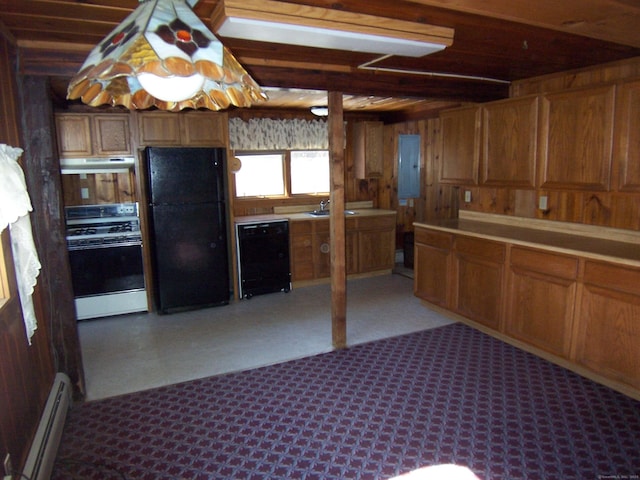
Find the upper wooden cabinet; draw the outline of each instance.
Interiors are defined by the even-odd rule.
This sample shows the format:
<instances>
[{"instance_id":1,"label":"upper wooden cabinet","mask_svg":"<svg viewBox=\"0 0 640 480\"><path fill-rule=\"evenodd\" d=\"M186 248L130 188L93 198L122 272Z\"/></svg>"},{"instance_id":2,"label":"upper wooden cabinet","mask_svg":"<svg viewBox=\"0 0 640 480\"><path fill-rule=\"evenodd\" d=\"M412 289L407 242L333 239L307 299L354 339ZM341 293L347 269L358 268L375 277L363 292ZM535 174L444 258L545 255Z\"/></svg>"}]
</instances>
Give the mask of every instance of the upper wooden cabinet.
<instances>
[{"instance_id":1,"label":"upper wooden cabinet","mask_svg":"<svg viewBox=\"0 0 640 480\"><path fill-rule=\"evenodd\" d=\"M382 122L358 122L354 124L353 136L354 134L354 145L353 150L354 156L355 174L356 178L360 178L379 177L383 175L383 162L384 144L383 140L384 130L384 126Z\"/></svg>"},{"instance_id":2,"label":"upper wooden cabinet","mask_svg":"<svg viewBox=\"0 0 640 480\"><path fill-rule=\"evenodd\" d=\"M137 114L139 138L141 146L186 146L219 147L226 148L228 143L228 125L226 113L212 112L192 112L182 113L160 112L141 112Z\"/></svg>"},{"instance_id":3,"label":"upper wooden cabinet","mask_svg":"<svg viewBox=\"0 0 640 480\"><path fill-rule=\"evenodd\" d=\"M481 169L481 184L495 186L504 186L522 188L533 188L535 184L538 123L538 97L524 97L494 102L483 105L482 110L482 146Z\"/></svg>"},{"instance_id":4,"label":"upper wooden cabinet","mask_svg":"<svg viewBox=\"0 0 640 480\"><path fill-rule=\"evenodd\" d=\"M55 115L59 154L63 158L106 157L119 156L129 156L133 154L129 116L125 114L81 114L65 113Z\"/></svg>"},{"instance_id":5,"label":"upper wooden cabinet","mask_svg":"<svg viewBox=\"0 0 640 480\"><path fill-rule=\"evenodd\" d=\"M480 141L481 111L479 107L474 106L445 111L440 114L441 129L440 183L463 185L476 185L478 181L480 150Z\"/></svg>"},{"instance_id":6,"label":"upper wooden cabinet","mask_svg":"<svg viewBox=\"0 0 640 480\"><path fill-rule=\"evenodd\" d=\"M545 95L541 98L541 117L539 159L539 187L546 188L593 190L609 190L612 159L612 147L614 115L615 86L585 89Z\"/></svg>"},{"instance_id":7,"label":"upper wooden cabinet","mask_svg":"<svg viewBox=\"0 0 640 480\"><path fill-rule=\"evenodd\" d=\"M640 80L623 84L618 87L614 140L614 181L616 190L627 192L640 192L640 137L638 133L640 129Z\"/></svg>"}]
</instances>

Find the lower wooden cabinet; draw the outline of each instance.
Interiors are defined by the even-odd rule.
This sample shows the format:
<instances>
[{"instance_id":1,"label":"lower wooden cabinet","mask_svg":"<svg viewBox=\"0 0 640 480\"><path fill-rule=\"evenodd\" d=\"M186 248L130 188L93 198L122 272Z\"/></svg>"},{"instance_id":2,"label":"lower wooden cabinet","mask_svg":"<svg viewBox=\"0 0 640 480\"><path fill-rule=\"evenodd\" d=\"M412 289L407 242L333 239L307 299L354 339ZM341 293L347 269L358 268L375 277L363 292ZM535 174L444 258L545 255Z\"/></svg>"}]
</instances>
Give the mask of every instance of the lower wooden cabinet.
<instances>
[{"instance_id":1,"label":"lower wooden cabinet","mask_svg":"<svg viewBox=\"0 0 640 480\"><path fill-rule=\"evenodd\" d=\"M454 242L454 256L453 275L454 287L452 307L454 311L493 329L499 329L502 317L502 289L506 246L501 243L467 237L456 236Z\"/></svg>"},{"instance_id":2,"label":"lower wooden cabinet","mask_svg":"<svg viewBox=\"0 0 640 480\"><path fill-rule=\"evenodd\" d=\"M513 247L511 251L510 264L508 277L507 304L505 331L508 335L565 358L569 358L578 272L578 258L521 247Z\"/></svg>"},{"instance_id":3,"label":"lower wooden cabinet","mask_svg":"<svg viewBox=\"0 0 640 480\"><path fill-rule=\"evenodd\" d=\"M613 262L597 261L578 253L574 255L500 241L495 241L472 236L415 226L414 292L419 298L471 320L472 324L491 328L502 338L509 338L532 347L533 351L572 366L581 372L591 372L594 377L626 392L631 390L640 397L640 277L640 268Z\"/></svg>"},{"instance_id":4,"label":"lower wooden cabinet","mask_svg":"<svg viewBox=\"0 0 640 480\"><path fill-rule=\"evenodd\" d=\"M294 222L290 222L290 261L292 281L297 281L312 280L314 276L313 249L313 228L311 221L298 221Z\"/></svg>"},{"instance_id":5,"label":"lower wooden cabinet","mask_svg":"<svg viewBox=\"0 0 640 480\"><path fill-rule=\"evenodd\" d=\"M346 218L346 271L347 275L358 274L364 274L393 268L395 257L395 217L390 215L376 217ZM290 257L293 282L323 279L330 277L331 270L330 226L329 219L315 219L290 221Z\"/></svg>"},{"instance_id":6,"label":"lower wooden cabinet","mask_svg":"<svg viewBox=\"0 0 640 480\"><path fill-rule=\"evenodd\" d=\"M640 268L634 268L593 261L586 261L584 271L584 285L579 306L575 354L576 362L607 377L629 384L640 391Z\"/></svg>"},{"instance_id":7,"label":"lower wooden cabinet","mask_svg":"<svg viewBox=\"0 0 640 480\"><path fill-rule=\"evenodd\" d=\"M414 235L414 294L420 298L440 306L448 308L450 304L449 299L449 288L451 272L450 261L453 236L449 234L421 229L416 229Z\"/></svg>"},{"instance_id":8,"label":"lower wooden cabinet","mask_svg":"<svg viewBox=\"0 0 640 480\"><path fill-rule=\"evenodd\" d=\"M372 217L355 219L351 218L347 220L347 228L349 225L350 221L356 220L355 224L356 226L354 241L357 239L357 273L364 273L393 268L395 259L395 216L382 216L378 217ZM348 258L346 263L349 264Z\"/></svg>"}]
</instances>

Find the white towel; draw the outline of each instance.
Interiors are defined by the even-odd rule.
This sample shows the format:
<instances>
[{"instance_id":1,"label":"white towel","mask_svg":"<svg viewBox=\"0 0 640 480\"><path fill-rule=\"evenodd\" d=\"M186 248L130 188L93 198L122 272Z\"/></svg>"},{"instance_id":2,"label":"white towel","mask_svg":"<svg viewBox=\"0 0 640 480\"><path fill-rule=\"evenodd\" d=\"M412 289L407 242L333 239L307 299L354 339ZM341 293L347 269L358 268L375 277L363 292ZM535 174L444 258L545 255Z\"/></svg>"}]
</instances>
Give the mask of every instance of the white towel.
<instances>
[{"instance_id":1,"label":"white towel","mask_svg":"<svg viewBox=\"0 0 640 480\"><path fill-rule=\"evenodd\" d=\"M22 153L21 149L0 144L0 232L9 225L11 233L11 242L17 280L18 290L22 308L28 342L31 344L31 339L37 327L37 322L32 299L32 295L41 267L34 242L29 215L32 208L26 185L24 174L17 160Z\"/></svg>"}]
</instances>

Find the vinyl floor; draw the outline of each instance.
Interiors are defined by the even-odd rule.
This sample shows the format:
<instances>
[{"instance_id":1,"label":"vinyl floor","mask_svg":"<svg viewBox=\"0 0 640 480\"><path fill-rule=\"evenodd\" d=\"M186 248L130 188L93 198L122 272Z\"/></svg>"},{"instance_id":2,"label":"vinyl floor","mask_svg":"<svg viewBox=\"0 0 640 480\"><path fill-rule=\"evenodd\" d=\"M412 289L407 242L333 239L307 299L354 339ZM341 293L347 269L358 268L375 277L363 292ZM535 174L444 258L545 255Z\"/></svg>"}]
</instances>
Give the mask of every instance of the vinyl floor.
<instances>
[{"instance_id":1,"label":"vinyl floor","mask_svg":"<svg viewBox=\"0 0 640 480\"><path fill-rule=\"evenodd\" d=\"M294 289L290 292L261 295L224 306L165 315L143 313L83 321L78 324L85 376L87 400L96 400L214 375L245 370L328 352L333 350L331 334L331 293L329 284ZM399 268L400 273L347 281L347 345L351 346L450 324L451 320L424 307L412 293L413 285L410 272Z\"/></svg>"}]
</instances>

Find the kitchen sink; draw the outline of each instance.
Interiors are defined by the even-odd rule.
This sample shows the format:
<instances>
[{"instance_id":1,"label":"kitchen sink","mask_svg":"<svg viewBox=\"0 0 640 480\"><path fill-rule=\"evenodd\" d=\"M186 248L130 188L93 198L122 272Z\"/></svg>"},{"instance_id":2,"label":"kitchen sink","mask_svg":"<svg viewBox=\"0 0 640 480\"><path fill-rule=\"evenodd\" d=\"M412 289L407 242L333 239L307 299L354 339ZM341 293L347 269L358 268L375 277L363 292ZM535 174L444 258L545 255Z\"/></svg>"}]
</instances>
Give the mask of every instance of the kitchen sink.
<instances>
[{"instance_id":1,"label":"kitchen sink","mask_svg":"<svg viewBox=\"0 0 640 480\"><path fill-rule=\"evenodd\" d=\"M330 214L330 210L316 210L307 213L310 215L319 217L320 216L329 216ZM352 210L345 210L344 213L346 215L354 215L358 213Z\"/></svg>"}]
</instances>

